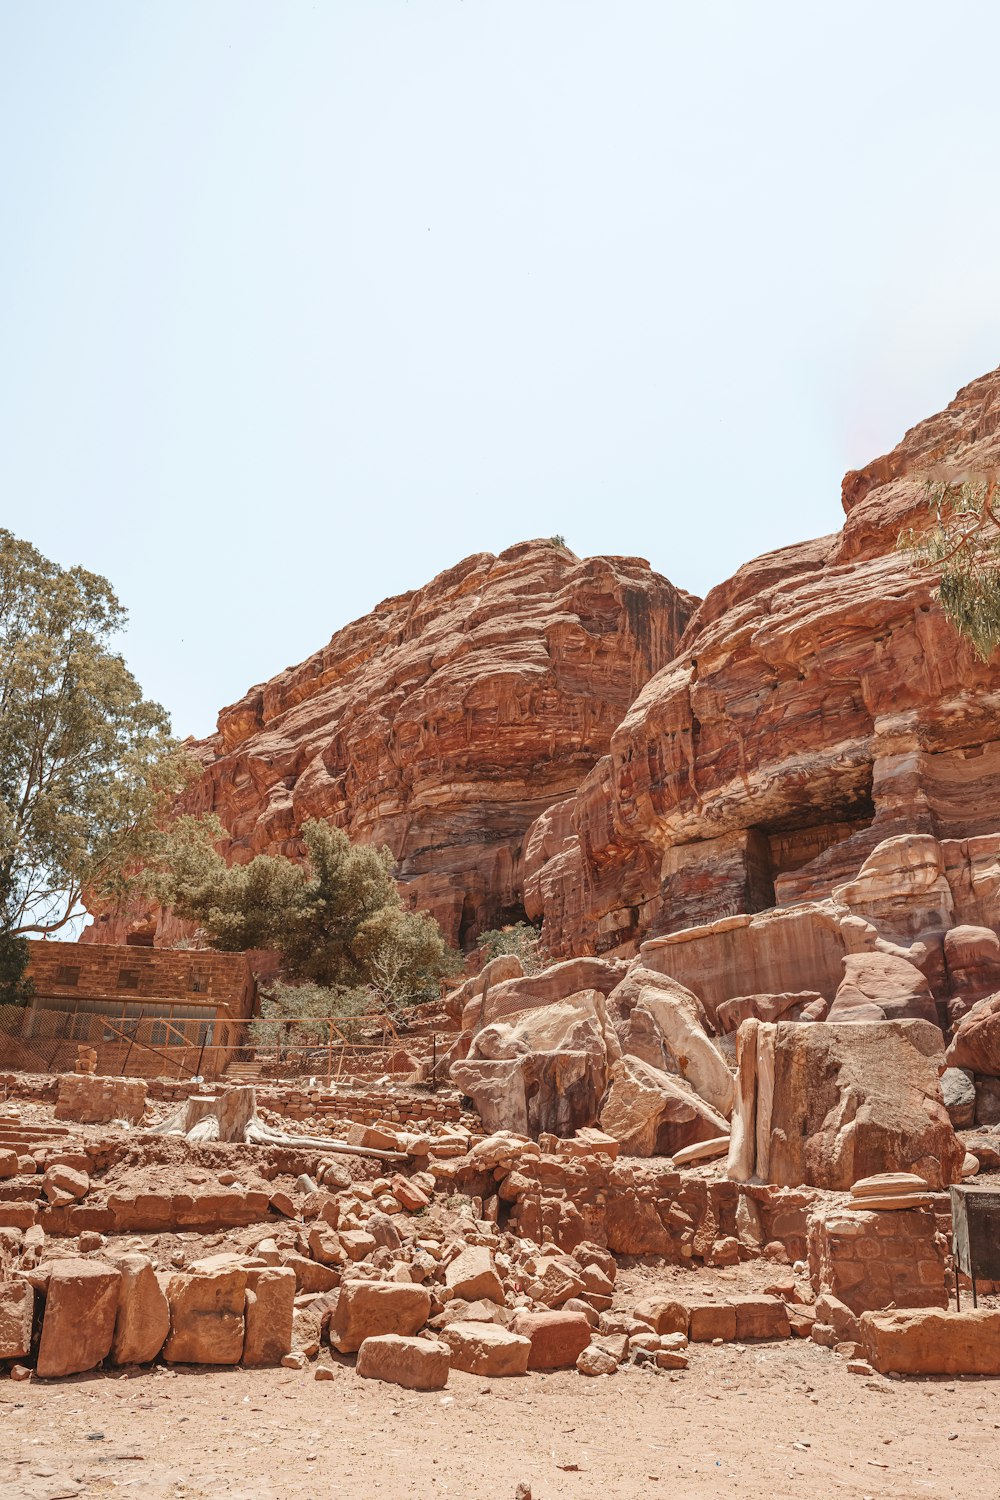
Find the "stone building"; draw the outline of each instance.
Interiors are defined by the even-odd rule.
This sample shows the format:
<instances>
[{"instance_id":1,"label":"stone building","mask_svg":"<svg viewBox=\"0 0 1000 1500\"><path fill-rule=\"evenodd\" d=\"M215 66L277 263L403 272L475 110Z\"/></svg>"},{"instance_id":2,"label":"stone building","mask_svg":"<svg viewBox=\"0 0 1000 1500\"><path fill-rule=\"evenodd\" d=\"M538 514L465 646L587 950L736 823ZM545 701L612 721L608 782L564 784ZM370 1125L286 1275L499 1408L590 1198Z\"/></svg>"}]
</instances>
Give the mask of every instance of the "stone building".
<instances>
[{"instance_id":1,"label":"stone building","mask_svg":"<svg viewBox=\"0 0 1000 1500\"><path fill-rule=\"evenodd\" d=\"M256 1007L256 982L246 955L211 951L40 941L32 943L29 975L36 991L29 1007L0 1007L0 1067L34 1071L73 1071L80 1044L96 1048L100 1074L218 1076L243 1040L244 1025Z\"/></svg>"}]
</instances>

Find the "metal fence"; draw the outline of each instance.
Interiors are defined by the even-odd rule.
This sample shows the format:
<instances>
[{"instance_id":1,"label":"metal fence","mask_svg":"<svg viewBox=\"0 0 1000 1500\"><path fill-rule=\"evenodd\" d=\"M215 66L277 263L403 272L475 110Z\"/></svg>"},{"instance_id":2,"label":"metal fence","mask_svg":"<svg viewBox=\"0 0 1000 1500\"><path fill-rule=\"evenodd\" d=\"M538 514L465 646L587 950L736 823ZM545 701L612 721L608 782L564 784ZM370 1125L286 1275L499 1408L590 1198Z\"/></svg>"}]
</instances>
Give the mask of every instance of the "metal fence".
<instances>
[{"instance_id":1,"label":"metal fence","mask_svg":"<svg viewBox=\"0 0 1000 1500\"><path fill-rule=\"evenodd\" d=\"M349 1075L382 1073L389 1055L401 1045L396 1023L387 1013L360 1017L345 1023L331 1019L289 1018L280 1022L218 1018L211 1022L170 1019L154 1014L95 1014L85 1010L0 1006L0 1070L42 1073L75 1071L82 1048L96 1052L96 1073L106 1076L216 1079L226 1074L272 1078L300 1078L316 1076L332 1082Z\"/></svg>"}]
</instances>

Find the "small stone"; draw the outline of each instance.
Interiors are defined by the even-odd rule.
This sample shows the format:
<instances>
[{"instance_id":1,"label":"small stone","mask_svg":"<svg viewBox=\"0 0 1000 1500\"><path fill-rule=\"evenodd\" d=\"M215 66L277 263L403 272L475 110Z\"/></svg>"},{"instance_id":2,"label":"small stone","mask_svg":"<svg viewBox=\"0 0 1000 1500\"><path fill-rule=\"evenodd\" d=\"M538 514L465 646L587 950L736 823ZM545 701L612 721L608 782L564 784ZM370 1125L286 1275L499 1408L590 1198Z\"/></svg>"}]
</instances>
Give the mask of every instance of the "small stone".
<instances>
[{"instance_id":1,"label":"small stone","mask_svg":"<svg viewBox=\"0 0 1000 1500\"><path fill-rule=\"evenodd\" d=\"M314 1379L318 1381L332 1381L335 1377L335 1372L332 1367L324 1365L317 1365L314 1374Z\"/></svg>"},{"instance_id":2,"label":"small stone","mask_svg":"<svg viewBox=\"0 0 1000 1500\"><path fill-rule=\"evenodd\" d=\"M305 1354L300 1353L289 1353L282 1357L281 1361L281 1365L286 1368L293 1370L301 1370L305 1368L307 1362Z\"/></svg>"}]
</instances>

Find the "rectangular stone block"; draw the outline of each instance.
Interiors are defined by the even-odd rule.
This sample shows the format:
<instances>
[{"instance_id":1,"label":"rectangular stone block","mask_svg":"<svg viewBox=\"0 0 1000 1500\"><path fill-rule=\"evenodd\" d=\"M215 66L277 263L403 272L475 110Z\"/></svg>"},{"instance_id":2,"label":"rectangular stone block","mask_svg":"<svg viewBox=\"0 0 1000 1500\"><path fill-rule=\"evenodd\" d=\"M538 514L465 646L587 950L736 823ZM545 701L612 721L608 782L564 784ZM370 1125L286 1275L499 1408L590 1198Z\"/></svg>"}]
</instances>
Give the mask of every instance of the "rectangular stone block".
<instances>
[{"instance_id":1,"label":"rectangular stone block","mask_svg":"<svg viewBox=\"0 0 1000 1500\"><path fill-rule=\"evenodd\" d=\"M982 1309L957 1312L938 1309L866 1311L860 1318L862 1338L869 1362L881 1373L936 1375L1000 1375L1000 1311Z\"/></svg>"}]
</instances>

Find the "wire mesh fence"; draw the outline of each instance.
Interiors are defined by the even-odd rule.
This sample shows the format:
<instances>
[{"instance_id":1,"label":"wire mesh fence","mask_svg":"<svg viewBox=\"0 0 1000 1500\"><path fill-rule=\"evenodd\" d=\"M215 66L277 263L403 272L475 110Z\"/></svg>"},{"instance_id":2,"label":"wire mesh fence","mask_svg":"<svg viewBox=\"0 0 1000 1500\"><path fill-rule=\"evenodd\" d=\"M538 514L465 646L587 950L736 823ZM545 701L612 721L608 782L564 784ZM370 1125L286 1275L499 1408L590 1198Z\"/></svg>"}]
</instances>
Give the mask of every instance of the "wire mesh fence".
<instances>
[{"instance_id":1,"label":"wire mesh fence","mask_svg":"<svg viewBox=\"0 0 1000 1500\"><path fill-rule=\"evenodd\" d=\"M178 1016L173 1009L153 1004L131 1008L115 1002L89 1002L73 1008L33 1004L27 1007L0 1006L0 1070L38 1073L73 1072L84 1055L89 1069L103 1076L217 1079L226 1074L272 1078L321 1077L331 1082L348 1075L378 1074L400 1042L396 1022L387 1013L354 1018L345 1024L330 1018L303 1017L269 1021L198 1015Z\"/></svg>"}]
</instances>

